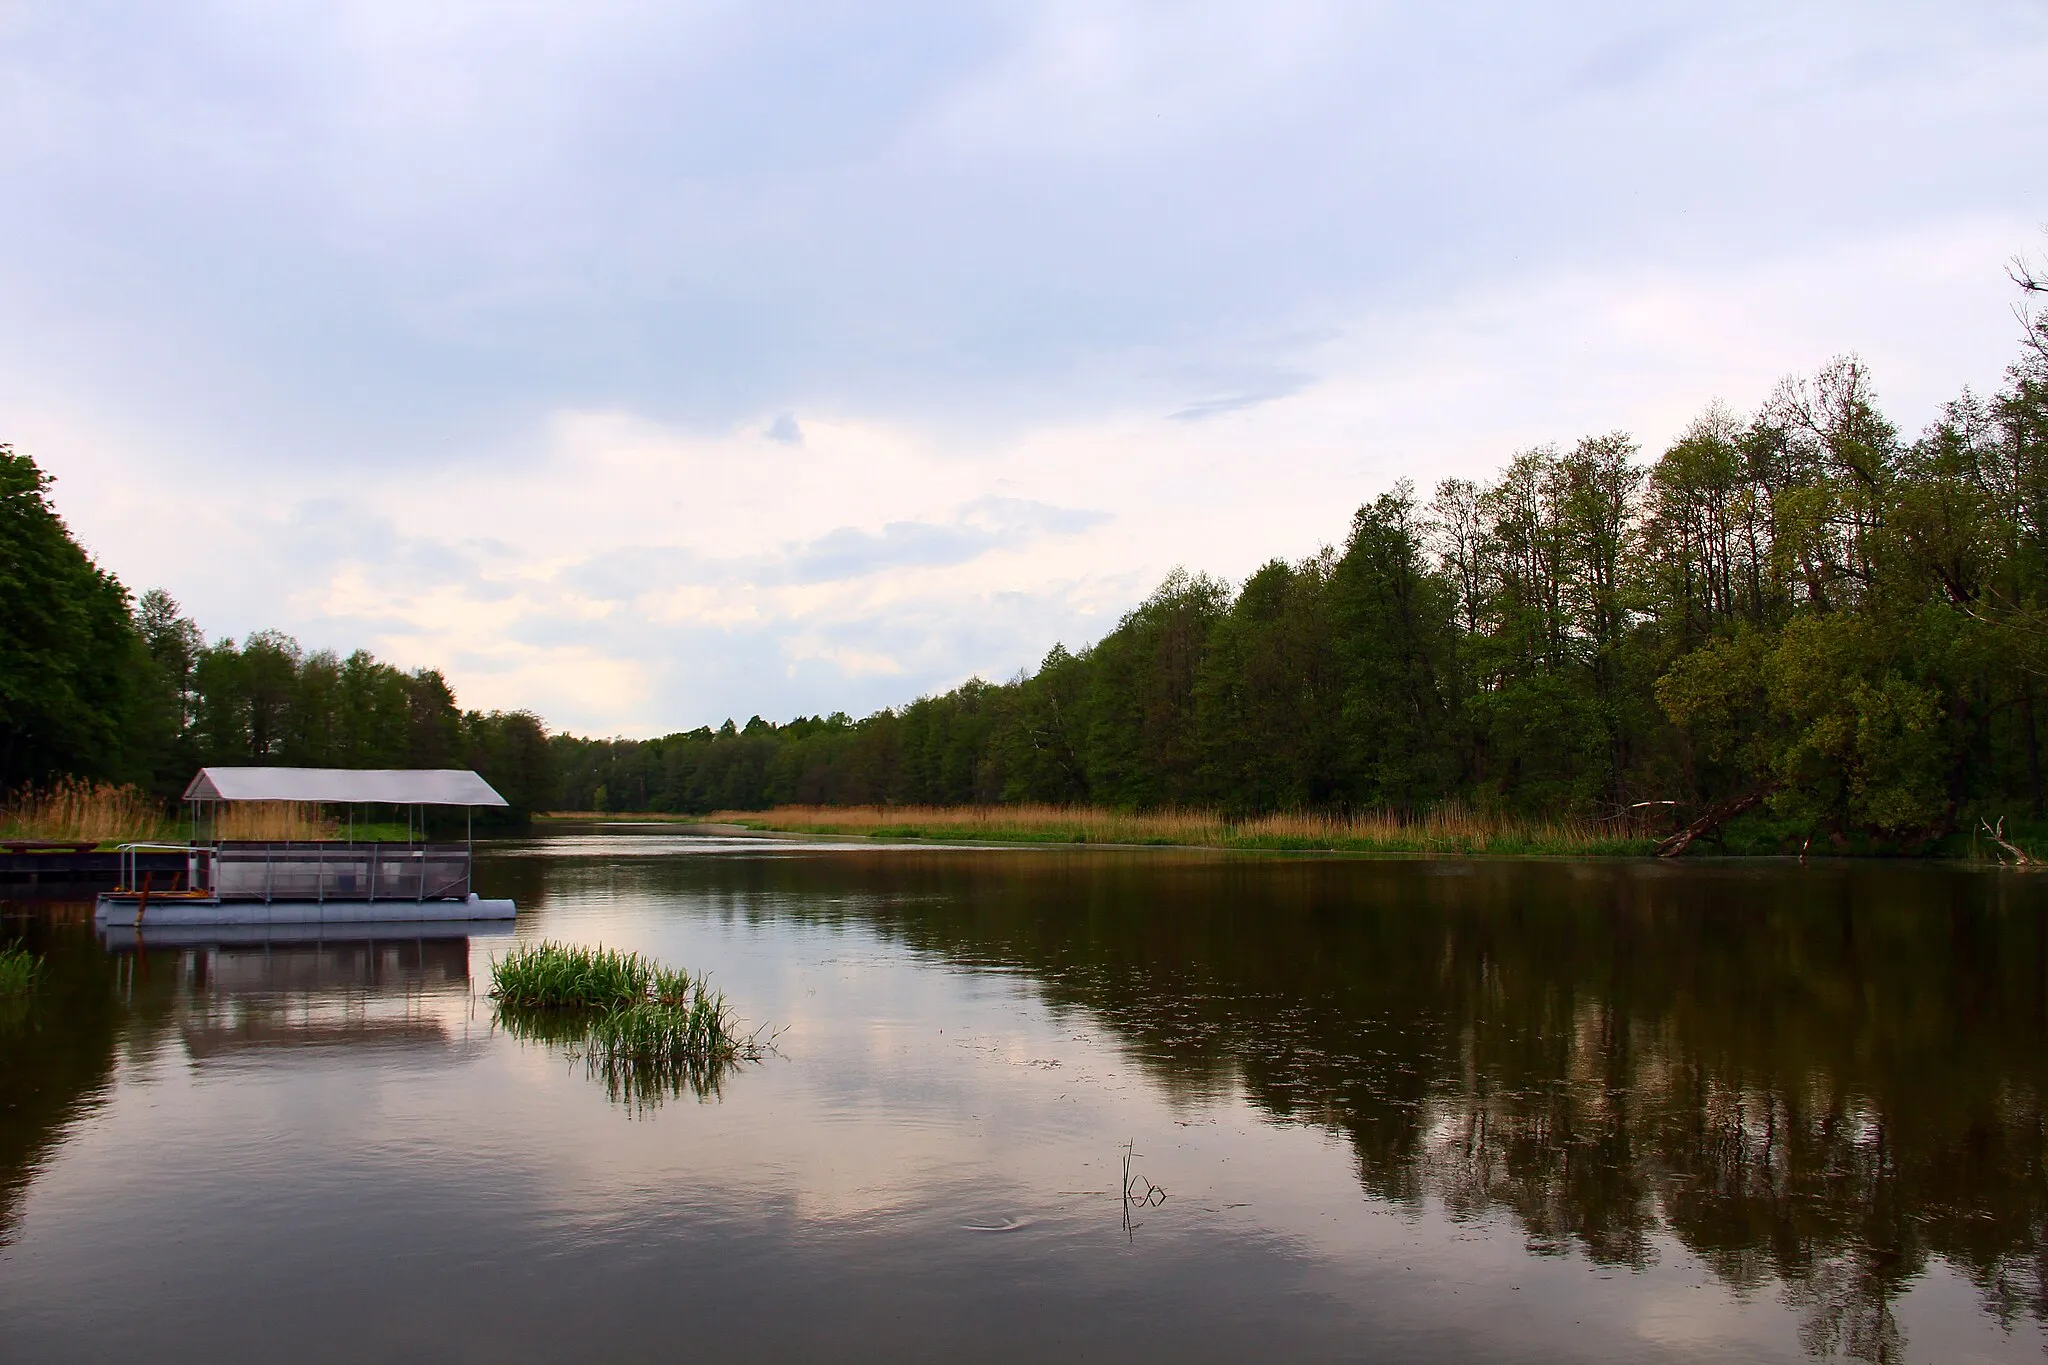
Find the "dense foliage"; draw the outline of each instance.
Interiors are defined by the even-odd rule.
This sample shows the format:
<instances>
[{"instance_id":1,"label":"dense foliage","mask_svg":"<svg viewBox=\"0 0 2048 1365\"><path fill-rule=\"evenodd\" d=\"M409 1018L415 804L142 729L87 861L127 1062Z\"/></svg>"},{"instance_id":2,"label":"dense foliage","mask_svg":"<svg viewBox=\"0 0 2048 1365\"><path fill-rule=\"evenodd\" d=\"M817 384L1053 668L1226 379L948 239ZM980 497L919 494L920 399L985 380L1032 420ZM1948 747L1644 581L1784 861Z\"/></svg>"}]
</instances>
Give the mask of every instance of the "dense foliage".
<instances>
[{"instance_id":1,"label":"dense foliage","mask_svg":"<svg viewBox=\"0 0 2048 1365\"><path fill-rule=\"evenodd\" d=\"M135 611L136 628L151 664L148 702L152 718L154 778L163 791L179 787L199 765L248 764L357 768L473 768L487 778L520 813L547 808L553 795L546 730L531 712L463 712L443 676L432 668L405 672L358 650L343 659L328 651L305 652L292 637L268 631L209 644L164 592L145 592Z\"/></svg>"},{"instance_id":2,"label":"dense foliage","mask_svg":"<svg viewBox=\"0 0 2048 1365\"><path fill-rule=\"evenodd\" d=\"M0 790L25 777L59 771L92 777L118 771L134 762L134 727L142 673L125 590L79 547L47 500L50 479L28 458L0 444Z\"/></svg>"},{"instance_id":3,"label":"dense foliage","mask_svg":"<svg viewBox=\"0 0 2048 1365\"><path fill-rule=\"evenodd\" d=\"M1919 438L1906 440L1878 408L1867 369L1851 358L1781 387L1747 417L1711 406L1651 463L1621 432L1519 454L1489 483L1447 479L1426 502L1405 483L1358 510L1343 544L1296 563L1271 561L1238 587L1178 571L1098 643L1074 653L1057 645L1036 671L1000 685L979 681L856 721L844 715L698 730L649 741L555 739L559 805L579 809L704 811L792 803L1090 802L1129 809L1191 803L1241 811L1310 807L1414 809L1453 799L1508 811L1610 814L1656 802L1693 810L1747 794L1802 833L1911 845L1941 835L1979 811L2039 816L2043 797L2037 709L2048 635L2048 335L2041 327L1995 397L1963 393Z\"/></svg>"}]
</instances>

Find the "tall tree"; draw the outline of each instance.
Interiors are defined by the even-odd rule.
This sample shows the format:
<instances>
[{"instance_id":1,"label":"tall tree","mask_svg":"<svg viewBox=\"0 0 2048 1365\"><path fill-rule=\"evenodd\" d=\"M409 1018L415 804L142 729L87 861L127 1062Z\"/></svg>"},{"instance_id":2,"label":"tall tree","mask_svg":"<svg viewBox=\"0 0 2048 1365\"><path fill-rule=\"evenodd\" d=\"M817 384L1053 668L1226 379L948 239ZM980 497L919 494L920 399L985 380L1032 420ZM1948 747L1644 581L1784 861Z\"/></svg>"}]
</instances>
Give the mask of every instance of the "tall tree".
<instances>
[{"instance_id":1,"label":"tall tree","mask_svg":"<svg viewBox=\"0 0 2048 1365\"><path fill-rule=\"evenodd\" d=\"M1352 804L1420 808L1455 787L1460 775L1454 728L1458 721L1456 634L1459 586L1453 575L1429 563L1425 520L1417 505L1412 485L1404 481L1355 513L1344 552L1331 571L1329 596L1341 676L1342 754L1345 793ZM1456 549L1444 559L1454 565Z\"/></svg>"},{"instance_id":2,"label":"tall tree","mask_svg":"<svg viewBox=\"0 0 2048 1365\"><path fill-rule=\"evenodd\" d=\"M148 742L138 742L150 663L131 622L127 591L79 546L46 497L52 480L28 457L0 444L0 790L66 773L126 776L147 756Z\"/></svg>"}]
</instances>

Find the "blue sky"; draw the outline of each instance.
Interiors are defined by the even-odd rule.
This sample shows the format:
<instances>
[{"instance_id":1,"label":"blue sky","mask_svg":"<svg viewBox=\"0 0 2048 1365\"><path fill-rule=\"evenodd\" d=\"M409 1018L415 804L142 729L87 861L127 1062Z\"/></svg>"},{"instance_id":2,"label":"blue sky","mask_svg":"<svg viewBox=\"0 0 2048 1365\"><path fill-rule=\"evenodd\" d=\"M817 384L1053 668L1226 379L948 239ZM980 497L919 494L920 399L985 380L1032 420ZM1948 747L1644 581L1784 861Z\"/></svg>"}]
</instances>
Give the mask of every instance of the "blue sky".
<instances>
[{"instance_id":1,"label":"blue sky","mask_svg":"<svg viewBox=\"0 0 2048 1365\"><path fill-rule=\"evenodd\" d=\"M1779 375L1861 352L1895 416L1914 427L1964 383L1990 387L2017 348L2003 261L2048 243L2048 10L2037 3L1725 5L1015 4L114 4L0 0L0 435L51 469L73 528L133 588L164 585L217 637L276 625L308 642L445 668L467 705L530 706L564 729L640 735L749 715L872 709L1097 637L1177 563L1231 577L1341 537L1351 509L1399 479L1484 474L1526 446L1625 427L1652 453L1712 398L1752 407Z\"/></svg>"}]
</instances>

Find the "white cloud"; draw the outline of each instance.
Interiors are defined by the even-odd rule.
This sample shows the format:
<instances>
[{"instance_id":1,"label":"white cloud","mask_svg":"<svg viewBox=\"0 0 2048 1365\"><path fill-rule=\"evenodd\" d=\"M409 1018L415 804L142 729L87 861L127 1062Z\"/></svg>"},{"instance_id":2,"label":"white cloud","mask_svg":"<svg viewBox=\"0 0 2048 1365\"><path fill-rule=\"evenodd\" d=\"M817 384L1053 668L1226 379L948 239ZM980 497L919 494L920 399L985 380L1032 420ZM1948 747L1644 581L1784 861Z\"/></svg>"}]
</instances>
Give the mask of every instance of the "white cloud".
<instances>
[{"instance_id":1,"label":"white cloud","mask_svg":"<svg viewBox=\"0 0 2048 1365\"><path fill-rule=\"evenodd\" d=\"M1487 474L1513 449L1623 426L1654 448L1712 397L1753 404L1779 375L1859 349L1908 427L1964 383L1991 384L2013 349L2001 261L2032 242L2048 193L2010 169L2048 159L2047 22L2025 6L1620 7L1416 11L1340 4L872 6L807 21L723 6L402 6L364 1L326 12L168 5L127 26L85 7L28 7L0 30L0 159L14 192L0 227L0 432L60 475L59 503L88 543L132 585L167 585L216 634L280 625L309 641L446 667L468 705L532 706L561 726L642 733L748 715L863 709L1034 662L1053 641L1094 639L1177 562L1231 576L1341 537L1352 508L1398 479Z\"/></svg>"}]
</instances>

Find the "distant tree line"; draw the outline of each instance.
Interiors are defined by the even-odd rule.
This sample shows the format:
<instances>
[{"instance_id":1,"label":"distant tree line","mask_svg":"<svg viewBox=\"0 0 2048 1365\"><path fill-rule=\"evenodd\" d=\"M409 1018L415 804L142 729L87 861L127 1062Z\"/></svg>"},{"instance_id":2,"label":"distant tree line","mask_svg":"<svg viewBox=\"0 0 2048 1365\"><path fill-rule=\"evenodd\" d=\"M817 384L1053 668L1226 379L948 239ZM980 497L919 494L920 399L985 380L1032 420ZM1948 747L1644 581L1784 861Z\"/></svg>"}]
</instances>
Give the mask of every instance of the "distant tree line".
<instances>
[{"instance_id":1,"label":"distant tree line","mask_svg":"<svg viewBox=\"0 0 2048 1365\"><path fill-rule=\"evenodd\" d=\"M442 674L434 669L400 670L358 649L344 658L330 651L307 652L290 636L269 630L207 644L198 628L163 590L150 590L136 604L134 623L150 665L140 701L142 734L149 736L154 778L163 790L181 786L199 765L240 764L354 768L471 768L485 776L519 813L546 809L554 797L549 741L542 721L530 712L463 711Z\"/></svg>"},{"instance_id":2,"label":"distant tree line","mask_svg":"<svg viewBox=\"0 0 2048 1365\"><path fill-rule=\"evenodd\" d=\"M1965 391L1910 440L1879 409L1866 368L1851 358L1782 384L1751 414L1711 406L1652 461L1622 432L1516 454L1492 481L1444 480L1427 499L1405 482L1356 511L1344 541L1298 562L1271 561L1237 586L1178 570L1096 644L1053 648L1034 672L962 686L857 720L843 714L699 729L647 741L548 736L532 714L462 712L440 673L312 652L276 632L210 643L161 591L135 602L76 545L46 500L47 476L0 446L0 786L66 773L135 776L169 792L200 762L476 767L521 808L701 812L787 804L1056 802L1148 807L1419 809L1451 800L1511 812L1611 815L1632 809L1754 804L1808 836L1922 843L1984 813L2042 816L2041 690L2048 663L2048 314L2028 312L2023 353L1989 398Z\"/></svg>"},{"instance_id":3,"label":"distant tree line","mask_svg":"<svg viewBox=\"0 0 2048 1365\"><path fill-rule=\"evenodd\" d=\"M358 650L344 659L326 651L307 652L291 637L272 631L209 642L166 592L152 589L132 604L122 584L91 562L48 502L49 479L28 457L0 445L0 793L68 774L142 783L164 797L176 796L198 766L214 764L477 769L522 813L554 804L550 747L542 723L528 712L462 712L441 673L427 669L405 672Z\"/></svg>"},{"instance_id":4,"label":"distant tree line","mask_svg":"<svg viewBox=\"0 0 2048 1365\"><path fill-rule=\"evenodd\" d=\"M2040 818L2042 676L2048 669L2048 330L2039 319L1996 395L1961 394L1923 434L1907 440L1878 407L1866 367L1850 358L1780 387L1747 416L1711 406L1652 462L1621 432L1518 453L1492 481L1444 480L1426 501L1406 482L1357 510L1343 544L1294 563L1272 560L1237 587L1179 571L1097 643L1074 652L1057 645L1035 671L998 685L979 680L858 721L843 715L697 730L646 741L554 738L561 806L582 809L704 811L802 803L1090 802L1120 807L1421 808L1449 800L1519 812L1614 814L1666 801L1689 810L1752 802L1804 834L1912 845L1948 832L1978 812Z\"/></svg>"}]
</instances>

